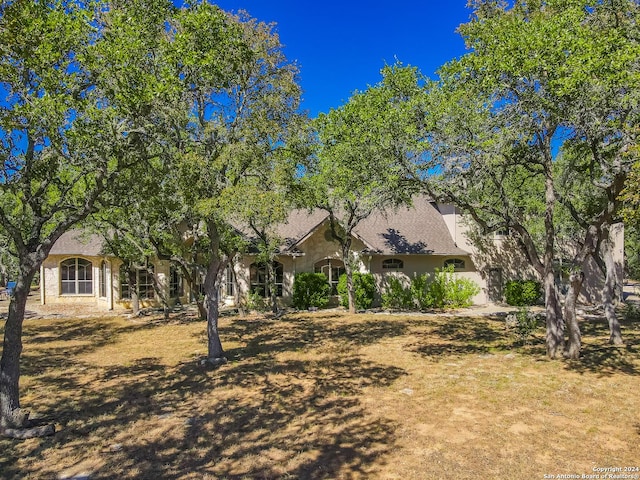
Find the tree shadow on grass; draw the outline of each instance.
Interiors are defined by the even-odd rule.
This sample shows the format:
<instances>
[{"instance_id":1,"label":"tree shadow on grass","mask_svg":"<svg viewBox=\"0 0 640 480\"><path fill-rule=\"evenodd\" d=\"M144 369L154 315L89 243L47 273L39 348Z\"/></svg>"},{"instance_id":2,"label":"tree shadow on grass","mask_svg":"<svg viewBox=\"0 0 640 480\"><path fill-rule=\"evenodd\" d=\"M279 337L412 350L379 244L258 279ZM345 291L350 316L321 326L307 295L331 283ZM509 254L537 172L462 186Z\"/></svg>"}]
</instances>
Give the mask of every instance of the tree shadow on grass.
<instances>
[{"instance_id":1,"label":"tree shadow on grass","mask_svg":"<svg viewBox=\"0 0 640 480\"><path fill-rule=\"evenodd\" d=\"M171 367L161 365L156 358L141 359L132 364L103 367L79 363L76 357L99 344L75 344L65 331L59 332L69 345L66 359L63 355L64 346L48 347L46 343L26 355L31 373L35 373L39 364L54 359L54 365L33 381L46 395L40 403L43 416L58 423L61 430L53 437L23 442L0 441L0 468L4 478L57 478L73 459L91 456L99 459L90 478L201 478L209 475L213 478L286 478L317 479L371 475L392 447L395 437L393 423L368 413L359 398L365 387L390 385L406 373L401 369L371 362L347 350L315 356L309 355L278 360L274 353L297 354L306 342L342 341L348 345L367 344L391 334L400 334L407 327L378 322L374 325L324 325L320 322L292 322L266 324L233 322L221 335L242 337L248 346L239 361L233 361L216 370L205 369L194 362ZM15 465L18 458L22 459L20 468Z\"/></svg>"},{"instance_id":2,"label":"tree shadow on grass","mask_svg":"<svg viewBox=\"0 0 640 480\"><path fill-rule=\"evenodd\" d=\"M509 352L519 347L518 342L513 335L506 331L504 325L504 320L497 317L442 317L423 324L425 330L415 337L419 340L410 346L416 352L427 357L435 357L476 354L481 355L499 351Z\"/></svg>"},{"instance_id":3,"label":"tree shadow on grass","mask_svg":"<svg viewBox=\"0 0 640 480\"><path fill-rule=\"evenodd\" d=\"M567 369L575 371L579 373L592 373L602 376L609 376L622 374L627 375L640 375L638 349L628 344L624 346L587 344L583 346L579 360L569 360L566 364Z\"/></svg>"},{"instance_id":4,"label":"tree shadow on grass","mask_svg":"<svg viewBox=\"0 0 640 480\"><path fill-rule=\"evenodd\" d=\"M593 316L579 323L583 339L581 352L579 360L567 361L567 369L582 373L592 373L601 376L610 376L618 374L631 375L640 375L640 320L620 318L624 345L617 346L609 344L609 328L605 318Z\"/></svg>"},{"instance_id":5,"label":"tree shadow on grass","mask_svg":"<svg viewBox=\"0 0 640 480\"><path fill-rule=\"evenodd\" d=\"M409 326L406 322L382 319L370 320L362 322L333 324L330 316L294 316L275 321L268 321L257 319L235 319L223 331L229 340L241 343L243 347L227 350L227 357L233 359L264 355L269 356L275 353L289 351L293 352L317 348L328 343L344 347L368 345L384 339L407 334Z\"/></svg>"}]
</instances>

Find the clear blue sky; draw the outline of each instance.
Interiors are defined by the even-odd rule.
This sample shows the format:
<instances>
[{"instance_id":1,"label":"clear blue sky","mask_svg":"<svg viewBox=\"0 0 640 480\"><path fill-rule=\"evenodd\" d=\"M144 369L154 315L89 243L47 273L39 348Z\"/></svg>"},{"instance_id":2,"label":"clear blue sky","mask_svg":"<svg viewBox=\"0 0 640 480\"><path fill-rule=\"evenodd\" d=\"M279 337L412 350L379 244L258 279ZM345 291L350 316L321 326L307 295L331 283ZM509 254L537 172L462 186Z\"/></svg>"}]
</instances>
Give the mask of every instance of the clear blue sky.
<instances>
[{"instance_id":1,"label":"clear blue sky","mask_svg":"<svg viewBox=\"0 0 640 480\"><path fill-rule=\"evenodd\" d=\"M466 0L341 0L314 1L300 0L210 0L226 11L246 10L251 16L267 23L277 23L276 28L288 59L297 62L300 68L300 82L304 91L302 108L313 116L344 104L355 90L362 90L380 81L380 69L386 64L393 64L396 58L403 63L418 67L424 75L434 78L437 69L446 62L465 53L464 40L455 31L459 24L468 22L471 11L466 8Z\"/></svg>"}]
</instances>

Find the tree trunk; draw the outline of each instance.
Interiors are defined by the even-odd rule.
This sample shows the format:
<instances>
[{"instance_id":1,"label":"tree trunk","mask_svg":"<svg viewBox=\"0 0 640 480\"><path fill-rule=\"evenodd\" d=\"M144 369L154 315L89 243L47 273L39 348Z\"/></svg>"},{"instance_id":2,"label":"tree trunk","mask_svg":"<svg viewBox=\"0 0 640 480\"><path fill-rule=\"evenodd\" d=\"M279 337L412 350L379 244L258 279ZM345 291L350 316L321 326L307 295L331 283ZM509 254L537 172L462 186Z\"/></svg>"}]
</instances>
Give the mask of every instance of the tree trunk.
<instances>
[{"instance_id":1,"label":"tree trunk","mask_svg":"<svg viewBox=\"0 0 640 480\"><path fill-rule=\"evenodd\" d=\"M545 173L545 218L544 218L545 230L544 279L546 322L546 342L547 354L550 358L555 359L560 358L564 352L564 328L555 281L553 269L553 261L555 250L555 229L553 219L555 204L555 194L553 186L552 164L548 164Z\"/></svg>"},{"instance_id":2,"label":"tree trunk","mask_svg":"<svg viewBox=\"0 0 640 480\"><path fill-rule=\"evenodd\" d=\"M205 305L207 313L208 354L208 361L215 365L226 362L224 355L224 351L222 347L218 329L219 309L219 286L220 270L223 263L220 259L218 255L214 255L214 259L210 262L205 280Z\"/></svg>"},{"instance_id":3,"label":"tree trunk","mask_svg":"<svg viewBox=\"0 0 640 480\"><path fill-rule=\"evenodd\" d=\"M233 284L234 302L238 309L238 313L240 317L246 317L246 311L244 299L240 292L239 284L234 264L231 262L231 272Z\"/></svg>"},{"instance_id":4,"label":"tree trunk","mask_svg":"<svg viewBox=\"0 0 640 480\"><path fill-rule=\"evenodd\" d=\"M226 267L226 262L221 261L219 250L220 246L220 238L217 227L214 221L208 222L208 232L211 245L211 258L208 267L205 279L205 303L207 323L208 347L208 362L213 365L217 366L226 362L218 330L219 308L219 293L220 273Z\"/></svg>"},{"instance_id":5,"label":"tree trunk","mask_svg":"<svg viewBox=\"0 0 640 480\"><path fill-rule=\"evenodd\" d=\"M348 241L345 242L342 246L342 252L343 262L345 267L345 271L347 283L348 307L348 311L352 314L356 312L356 308L354 287L353 278L353 271L352 266L350 260L350 235L347 236Z\"/></svg>"},{"instance_id":6,"label":"tree trunk","mask_svg":"<svg viewBox=\"0 0 640 480\"><path fill-rule=\"evenodd\" d=\"M277 297L276 282L273 261L266 262L267 283L268 287L271 306L272 313L276 314L278 312Z\"/></svg>"},{"instance_id":7,"label":"tree trunk","mask_svg":"<svg viewBox=\"0 0 640 480\"><path fill-rule=\"evenodd\" d=\"M617 277L617 270L612 249L613 245L608 236L608 230L607 232L602 247L606 271L605 280L602 291L603 305L604 313L608 323L610 332L609 344L622 345L623 341L621 331L621 327L615 311L615 293Z\"/></svg>"},{"instance_id":8,"label":"tree trunk","mask_svg":"<svg viewBox=\"0 0 640 480\"><path fill-rule=\"evenodd\" d=\"M548 357L554 359L561 358L564 352L565 347L564 340L564 329L563 320L560 312L559 301L555 287L555 282L553 276L553 271L546 275L544 280L546 323L546 347Z\"/></svg>"},{"instance_id":9,"label":"tree trunk","mask_svg":"<svg viewBox=\"0 0 640 480\"><path fill-rule=\"evenodd\" d=\"M5 436L15 436L11 432L25 429L29 427L28 419L29 414L20 409L20 357L22 353L22 326L32 280L37 269L32 269L25 274L19 275L9 305L9 311L4 329L4 340L2 348L2 357L0 361L0 429Z\"/></svg>"},{"instance_id":10,"label":"tree trunk","mask_svg":"<svg viewBox=\"0 0 640 480\"><path fill-rule=\"evenodd\" d=\"M166 292L165 285L161 285L158 280L157 276L153 270L147 269L148 272L151 276L152 280L152 284L155 294L160 299L163 309L163 316L165 320L168 320L170 315L170 307Z\"/></svg>"},{"instance_id":11,"label":"tree trunk","mask_svg":"<svg viewBox=\"0 0 640 480\"><path fill-rule=\"evenodd\" d=\"M568 343L565 357L572 359L579 359L581 348L581 334L576 315L576 304L584 279L584 272L570 275L570 284L569 289L565 298L565 305L564 320L565 318L568 334Z\"/></svg>"}]
</instances>

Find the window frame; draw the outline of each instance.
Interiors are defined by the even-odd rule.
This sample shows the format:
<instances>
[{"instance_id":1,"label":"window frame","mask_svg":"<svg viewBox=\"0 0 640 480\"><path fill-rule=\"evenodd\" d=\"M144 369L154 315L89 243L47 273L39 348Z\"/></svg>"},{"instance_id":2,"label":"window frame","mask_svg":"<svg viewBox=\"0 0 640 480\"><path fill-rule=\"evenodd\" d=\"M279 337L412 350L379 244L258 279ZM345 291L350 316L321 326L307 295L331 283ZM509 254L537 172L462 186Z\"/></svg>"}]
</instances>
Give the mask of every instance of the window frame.
<instances>
[{"instance_id":1,"label":"window frame","mask_svg":"<svg viewBox=\"0 0 640 480\"><path fill-rule=\"evenodd\" d=\"M149 264L145 267L136 267L136 291L139 300L155 300L155 291L153 287L153 277L155 274L155 268L153 264ZM119 270L119 300L131 300L131 287L129 283L129 268L126 263L121 263ZM146 280L144 284L140 281L142 279Z\"/></svg>"},{"instance_id":2,"label":"window frame","mask_svg":"<svg viewBox=\"0 0 640 480\"><path fill-rule=\"evenodd\" d=\"M169 280L169 298L174 299L179 298L184 296L184 286L183 277L181 273L180 268L172 264L170 265Z\"/></svg>"},{"instance_id":3,"label":"window frame","mask_svg":"<svg viewBox=\"0 0 640 480\"><path fill-rule=\"evenodd\" d=\"M385 270L403 270L404 268L404 261L401 259L397 258L393 257L395 258L391 258L382 260L382 269Z\"/></svg>"},{"instance_id":4,"label":"window frame","mask_svg":"<svg viewBox=\"0 0 640 480\"><path fill-rule=\"evenodd\" d=\"M252 262L249 267L249 292L252 294L257 294L264 298L269 298L271 294L268 283L266 264L263 262ZM280 298L283 297L284 289L284 266L281 262L273 261L272 265L274 276L274 285L276 289L276 297Z\"/></svg>"},{"instance_id":5,"label":"window frame","mask_svg":"<svg viewBox=\"0 0 640 480\"><path fill-rule=\"evenodd\" d=\"M454 265L454 271L458 271L463 270L466 268L466 262L464 259L458 258L452 258L444 260L443 264L444 268L446 268L450 265Z\"/></svg>"},{"instance_id":6,"label":"window frame","mask_svg":"<svg viewBox=\"0 0 640 480\"><path fill-rule=\"evenodd\" d=\"M61 261L59 265L60 279L60 295L67 296L94 296L93 280L94 282L93 262L85 258L79 257L72 257ZM88 285L90 291L85 291ZM71 290L69 286L73 287Z\"/></svg>"},{"instance_id":7,"label":"window frame","mask_svg":"<svg viewBox=\"0 0 640 480\"><path fill-rule=\"evenodd\" d=\"M340 276L346 272L343 260L332 258L326 258L314 263L314 273L322 273L327 277L327 281L331 289L330 294L333 295L338 295L337 288Z\"/></svg>"}]
</instances>

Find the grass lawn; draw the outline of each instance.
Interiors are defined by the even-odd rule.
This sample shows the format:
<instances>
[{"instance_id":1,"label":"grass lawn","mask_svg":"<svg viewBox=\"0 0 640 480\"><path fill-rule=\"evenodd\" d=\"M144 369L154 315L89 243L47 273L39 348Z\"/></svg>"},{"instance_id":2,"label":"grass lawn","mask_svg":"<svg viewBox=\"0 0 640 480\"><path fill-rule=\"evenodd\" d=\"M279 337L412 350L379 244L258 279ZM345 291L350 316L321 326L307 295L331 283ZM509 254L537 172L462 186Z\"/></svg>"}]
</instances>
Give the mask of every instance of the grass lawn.
<instances>
[{"instance_id":1,"label":"grass lawn","mask_svg":"<svg viewBox=\"0 0 640 480\"><path fill-rule=\"evenodd\" d=\"M584 346L582 359L571 363L545 359L542 326L529 346L522 347L499 318L483 317L376 315L348 315L331 311L285 316L280 319L223 317L220 332L230 362L215 371L199 366L198 361L206 352L205 324L187 316L174 316L168 323L155 316L132 320L125 317L25 320L22 389L22 404L34 413L57 424L58 433L52 437L19 441L0 439L0 479L88 478L93 479L479 479L542 479L546 475L592 475L597 467L640 467L640 321L624 321L625 347L609 347L606 323L596 320L583 322Z\"/></svg>"}]
</instances>

